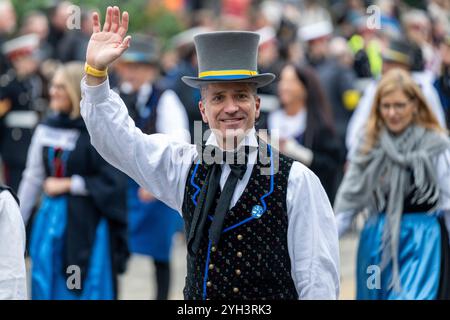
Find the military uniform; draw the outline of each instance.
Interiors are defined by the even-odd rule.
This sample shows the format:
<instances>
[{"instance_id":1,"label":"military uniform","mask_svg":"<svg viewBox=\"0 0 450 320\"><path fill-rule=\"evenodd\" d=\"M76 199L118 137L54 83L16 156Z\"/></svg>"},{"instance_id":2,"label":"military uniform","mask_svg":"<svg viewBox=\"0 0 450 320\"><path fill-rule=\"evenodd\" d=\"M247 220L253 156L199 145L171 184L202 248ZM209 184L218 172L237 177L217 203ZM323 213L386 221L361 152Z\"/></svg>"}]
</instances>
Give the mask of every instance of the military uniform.
<instances>
[{"instance_id":1,"label":"military uniform","mask_svg":"<svg viewBox=\"0 0 450 320\"><path fill-rule=\"evenodd\" d=\"M28 148L30 144L33 130L36 126L39 120L39 114L35 107L34 103L40 94L33 89L33 78L29 78L21 80L16 77L15 73L12 69L3 76L4 81L8 83L0 88L0 99L5 107L5 112L0 118L0 153L4 167L4 175L7 183L13 190L17 191L26 162Z\"/></svg>"}]
</instances>

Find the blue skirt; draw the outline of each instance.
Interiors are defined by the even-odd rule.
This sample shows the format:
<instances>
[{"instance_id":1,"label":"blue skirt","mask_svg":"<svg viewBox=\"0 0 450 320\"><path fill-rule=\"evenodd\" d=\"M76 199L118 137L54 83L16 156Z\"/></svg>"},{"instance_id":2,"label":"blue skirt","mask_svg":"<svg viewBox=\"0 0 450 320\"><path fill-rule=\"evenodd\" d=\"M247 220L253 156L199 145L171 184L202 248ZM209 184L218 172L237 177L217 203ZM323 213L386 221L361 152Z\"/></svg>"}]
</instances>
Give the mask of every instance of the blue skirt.
<instances>
[{"instance_id":1,"label":"blue skirt","mask_svg":"<svg viewBox=\"0 0 450 320\"><path fill-rule=\"evenodd\" d=\"M53 198L45 197L33 223L30 244L30 255L32 262L31 274L32 286L32 300L107 300L114 299L114 290L110 248L109 243L109 230L106 219L101 219L98 225L94 243L86 277L81 284L81 293L68 289L71 284L76 283L72 278L77 274L71 269L64 275L63 257L65 233L67 222L67 199L63 196Z\"/></svg>"},{"instance_id":2,"label":"blue skirt","mask_svg":"<svg viewBox=\"0 0 450 320\"><path fill-rule=\"evenodd\" d=\"M385 222L385 214L380 214L370 217L361 233L357 257L357 299L369 300L426 300L438 298L442 274L441 270L442 250L442 229L437 214L415 213L408 213L402 215L398 254L401 291L388 287L392 279L392 262L384 270L380 270L382 252L381 247L382 235Z\"/></svg>"},{"instance_id":3,"label":"blue skirt","mask_svg":"<svg viewBox=\"0 0 450 320\"><path fill-rule=\"evenodd\" d=\"M172 240L175 233L183 230L183 220L177 211L172 209L159 200L151 201L147 203L139 201L138 192L139 187L135 182L129 179L128 198L129 228L129 246L131 252L150 256L160 262L168 262L170 258L170 254L172 245Z\"/></svg>"}]
</instances>

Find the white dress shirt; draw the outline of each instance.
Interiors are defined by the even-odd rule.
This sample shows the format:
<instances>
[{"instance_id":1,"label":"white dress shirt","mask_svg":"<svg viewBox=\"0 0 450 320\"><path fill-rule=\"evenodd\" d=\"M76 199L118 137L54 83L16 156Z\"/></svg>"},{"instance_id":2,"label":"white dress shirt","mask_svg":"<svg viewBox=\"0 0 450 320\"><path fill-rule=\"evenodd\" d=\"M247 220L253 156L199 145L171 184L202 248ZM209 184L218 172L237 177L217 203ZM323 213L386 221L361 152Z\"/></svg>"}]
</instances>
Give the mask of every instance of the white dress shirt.
<instances>
[{"instance_id":1,"label":"white dress shirt","mask_svg":"<svg viewBox=\"0 0 450 320\"><path fill-rule=\"evenodd\" d=\"M26 277L25 258L24 259L26 241L24 224L17 203L9 191L4 191L0 193L0 300L14 299L15 300L23 300L27 299Z\"/></svg>"},{"instance_id":2,"label":"white dress shirt","mask_svg":"<svg viewBox=\"0 0 450 320\"><path fill-rule=\"evenodd\" d=\"M162 134L145 135L137 128L128 114L126 106L117 94L109 88L108 80L97 86L87 86L84 78L81 83L82 93L81 112L91 137L91 142L104 159L128 175L156 197L181 213L186 182L189 170L198 153L195 145L172 140L168 135ZM292 277L300 299L337 299L339 292L339 247L336 224L330 203L318 178L308 169L298 162L294 162L289 175L287 193L288 224L287 241L292 270ZM251 148L248 167L243 179L238 182L230 206L234 206L246 187L257 156L257 149ZM243 140L241 144L252 146L257 146L254 128ZM229 166L224 163L220 184L222 189L230 172ZM214 135L212 133L206 144L218 146Z\"/></svg>"}]
</instances>

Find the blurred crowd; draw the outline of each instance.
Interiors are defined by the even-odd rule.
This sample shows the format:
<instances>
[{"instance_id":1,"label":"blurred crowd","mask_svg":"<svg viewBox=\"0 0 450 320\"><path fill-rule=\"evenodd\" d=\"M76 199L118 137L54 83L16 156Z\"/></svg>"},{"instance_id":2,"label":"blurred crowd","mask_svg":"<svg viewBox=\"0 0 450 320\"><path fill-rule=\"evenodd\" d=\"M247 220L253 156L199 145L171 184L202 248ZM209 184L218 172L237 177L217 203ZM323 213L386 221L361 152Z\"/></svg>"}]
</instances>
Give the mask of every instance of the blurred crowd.
<instances>
[{"instance_id":1,"label":"blurred crowd","mask_svg":"<svg viewBox=\"0 0 450 320\"><path fill-rule=\"evenodd\" d=\"M155 83L176 93L186 112L192 142L194 138L194 121L202 121L197 105L201 93L184 85L180 79L182 75L196 75L197 69L193 37L198 33L216 30L249 30L258 32L261 36L259 51L259 72L273 72L279 80L261 90L263 114L258 122L260 128L281 129L281 146L288 154L292 143L283 143L305 132L301 145L314 152L323 153L323 160L312 170L320 175L331 199L339 181L346 154L357 137L360 127L348 123L354 111L366 99L372 83L391 67L399 67L409 70L426 89L439 117L446 117L449 104L449 64L450 5L448 1L399 1L389 0L367 1L277 1L223 0L219 1L164 1L167 7L183 16L186 30L169 39L160 39L156 33L143 32L135 34L129 58L118 62L110 72L112 87L124 89L128 95L137 92L144 82ZM91 15L94 9L81 8L79 28L69 29L69 23L73 17L72 3L66 1L58 2L39 11L27 12L18 23L14 7L9 0L1 0L0 7L2 18L0 25L0 43L1 47L0 84L1 150L4 178L16 191L25 165L27 148L30 142L32 130L48 111L49 84L58 64L73 61L85 61L85 50L92 31ZM293 116L300 110L288 110L293 94L302 95L309 114L302 129L291 127L297 124ZM304 92L293 93L289 86L293 81L283 81L282 70L288 63L299 67L297 78L303 85ZM335 136L326 146L321 145L323 134ZM293 122L281 121L279 110L283 110ZM296 155L307 162L308 150Z\"/></svg>"},{"instance_id":2,"label":"blurred crowd","mask_svg":"<svg viewBox=\"0 0 450 320\"><path fill-rule=\"evenodd\" d=\"M410 73L419 86L442 127L450 127L450 0L422 0L412 1L382 0L374 1L352 0L339 1L281 0L158 1L182 19L186 30L168 39L147 30L133 33L131 47L109 71L109 81L125 102L133 119L145 133L170 133L177 139L194 142L196 121L202 120L198 107L201 92L181 82L181 76L197 76L197 60L193 39L196 34L218 30L250 30L260 34L258 69L259 73L270 72L277 76L276 81L260 90L262 114L257 123L257 129L278 130L281 151L306 165L319 176L332 204L347 162L351 158L364 130L380 76L394 68L400 68ZM68 22L72 17L72 4L67 1L56 2L40 10L25 13L19 23L15 8L9 0L0 0L0 153L2 164L1 180L17 192L26 166L28 150L37 125L52 113L51 101L59 98L52 80L60 65L76 61L84 63L86 48L92 32L92 9L81 8L79 28L68 29ZM169 239L159 267L158 285L163 288L158 297L167 298L168 264ZM134 190L136 198L148 202L153 197L133 184L127 191ZM146 113L150 104L158 109L158 116ZM173 225L171 233L181 229L179 221L166 222ZM131 0L122 5L123 10L133 5ZM155 2L148 0L148 8Z\"/></svg>"}]
</instances>

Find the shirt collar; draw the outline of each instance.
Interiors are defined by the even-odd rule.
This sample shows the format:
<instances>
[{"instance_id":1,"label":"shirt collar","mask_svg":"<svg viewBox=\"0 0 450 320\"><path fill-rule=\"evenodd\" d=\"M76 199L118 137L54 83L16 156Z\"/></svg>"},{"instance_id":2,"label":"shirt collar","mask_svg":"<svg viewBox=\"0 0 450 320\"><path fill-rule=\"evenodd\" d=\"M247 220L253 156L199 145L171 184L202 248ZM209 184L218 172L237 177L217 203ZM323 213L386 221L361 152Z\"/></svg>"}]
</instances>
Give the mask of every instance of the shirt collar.
<instances>
[{"instance_id":1,"label":"shirt collar","mask_svg":"<svg viewBox=\"0 0 450 320\"><path fill-rule=\"evenodd\" d=\"M244 146L248 146L254 148L258 148L258 142L256 136L256 131L254 127L252 127L241 141L238 146L237 149L239 149ZM218 145L217 139L213 131L211 131L211 133L206 142L206 145L212 145L212 146L220 148L219 143Z\"/></svg>"}]
</instances>

